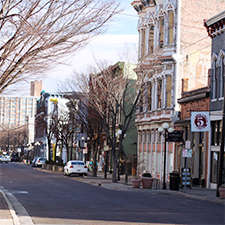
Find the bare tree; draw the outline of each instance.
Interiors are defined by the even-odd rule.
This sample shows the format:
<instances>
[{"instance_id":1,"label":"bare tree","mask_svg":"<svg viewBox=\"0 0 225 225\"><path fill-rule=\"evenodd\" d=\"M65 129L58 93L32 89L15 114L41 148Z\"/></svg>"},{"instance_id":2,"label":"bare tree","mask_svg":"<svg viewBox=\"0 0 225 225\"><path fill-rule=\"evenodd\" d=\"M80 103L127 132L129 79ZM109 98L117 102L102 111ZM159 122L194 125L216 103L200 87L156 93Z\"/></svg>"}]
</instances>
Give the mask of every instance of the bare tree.
<instances>
[{"instance_id":1,"label":"bare tree","mask_svg":"<svg viewBox=\"0 0 225 225\"><path fill-rule=\"evenodd\" d=\"M28 80L33 76L37 77L38 72L40 74L48 68L53 66L60 61L63 57L75 52L82 48L94 37L98 35L102 32L106 22L119 12L117 0L94 0L90 1L84 0L64 0L60 1L56 0L6 0L0 2L0 94L9 86L19 82Z\"/></svg>"},{"instance_id":2,"label":"bare tree","mask_svg":"<svg viewBox=\"0 0 225 225\"><path fill-rule=\"evenodd\" d=\"M1 131L0 134L0 144L1 148L5 148L9 153L9 150L13 150L15 151L18 149L16 148L21 148L21 157L24 153L24 149L27 145L28 141L28 131L26 126L16 126L12 127L8 126L0 126Z\"/></svg>"},{"instance_id":3,"label":"bare tree","mask_svg":"<svg viewBox=\"0 0 225 225\"><path fill-rule=\"evenodd\" d=\"M90 103L89 105L88 99L84 97L86 93L75 92L71 95L66 96L69 100L68 106L70 110L70 118L72 119L73 123L78 125L81 126L83 131L86 132L87 136L89 139L89 143L91 143L91 147L93 159L92 166L92 176L96 177L97 175L97 162L98 146L100 145L102 130L102 119L98 112L95 108L94 109Z\"/></svg>"},{"instance_id":4,"label":"bare tree","mask_svg":"<svg viewBox=\"0 0 225 225\"><path fill-rule=\"evenodd\" d=\"M75 73L67 83L70 90L77 90L80 88L88 100L90 105L98 112L101 118L103 129L111 148L113 160L113 174L112 178L113 182L117 182L116 174L118 159L122 151L122 147L124 136L134 120L136 111L143 107L147 110L146 106L150 100L144 96L147 90L147 84L149 79L154 74L153 71L161 64L160 55L155 55L155 57L149 61L148 65L141 65L135 69L137 76L134 76L133 71L134 67L130 64L118 63L112 66L106 67L106 64L101 62L97 64L97 68L81 73ZM121 132L118 136L118 130L121 129Z\"/></svg>"}]
</instances>

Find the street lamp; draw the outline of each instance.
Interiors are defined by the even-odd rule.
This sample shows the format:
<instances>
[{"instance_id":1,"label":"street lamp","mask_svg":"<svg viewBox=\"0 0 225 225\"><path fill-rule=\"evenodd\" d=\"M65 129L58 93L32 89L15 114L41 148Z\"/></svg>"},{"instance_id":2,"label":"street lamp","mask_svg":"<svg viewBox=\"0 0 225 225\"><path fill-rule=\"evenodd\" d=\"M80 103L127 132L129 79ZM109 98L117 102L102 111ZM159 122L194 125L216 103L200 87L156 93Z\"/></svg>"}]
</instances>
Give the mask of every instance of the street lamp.
<instances>
[{"instance_id":1,"label":"street lamp","mask_svg":"<svg viewBox=\"0 0 225 225\"><path fill-rule=\"evenodd\" d=\"M167 137L167 133L171 133L175 130L171 127L170 128L168 123L165 123L161 126L163 127L159 127L158 130L160 133L164 131L165 132L164 135L165 140L164 143L164 172L163 181L163 185L162 189L166 189L166 183L165 179L166 175L166 145Z\"/></svg>"}]
</instances>

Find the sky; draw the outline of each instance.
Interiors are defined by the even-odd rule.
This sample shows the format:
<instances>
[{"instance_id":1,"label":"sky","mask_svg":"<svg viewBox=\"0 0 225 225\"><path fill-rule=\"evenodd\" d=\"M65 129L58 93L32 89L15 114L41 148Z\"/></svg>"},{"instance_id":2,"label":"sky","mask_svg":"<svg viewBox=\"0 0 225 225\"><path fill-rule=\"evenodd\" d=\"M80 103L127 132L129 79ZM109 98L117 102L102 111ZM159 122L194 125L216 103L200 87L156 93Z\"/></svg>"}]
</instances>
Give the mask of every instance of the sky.
<instances>
[{"instance_id":1,"label":"sky","mask_svg":"<svg viewBox=\"0 0 225 225\"><path fill-rule=\"evenodd\" d=\"M95 64L95 60L100 61L106 61L111 64L115 64L117 62L121 60L121 52L125 51L125 48L128 48L136 60L137 56L137 52L138 34L137 27L138 17L135 11L131 5L132 0L121 0L121 6L123 7L124 11L115 17L114 17L113 21L108 23L107 30L104 34L97 37L93 40L83 49L76 53L76 55L65 61L65 65L61 65L55 66L54 70L46 71L47 78L42 80L43 88L44 92L55 92L59 91L58 84L65 81L66 78L73 74L74 70L79 71L85 71L85 67Z\"/></svg>"}]
</instances>

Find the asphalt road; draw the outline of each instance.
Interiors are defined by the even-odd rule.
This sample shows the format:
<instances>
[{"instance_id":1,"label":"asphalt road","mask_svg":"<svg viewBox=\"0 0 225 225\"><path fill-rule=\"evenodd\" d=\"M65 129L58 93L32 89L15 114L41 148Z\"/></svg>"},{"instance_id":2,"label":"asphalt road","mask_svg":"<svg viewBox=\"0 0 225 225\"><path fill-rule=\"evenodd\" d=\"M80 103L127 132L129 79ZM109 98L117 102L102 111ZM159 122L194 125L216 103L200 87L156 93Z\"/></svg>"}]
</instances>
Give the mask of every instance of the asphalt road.
<instances>
[{"instance_id":1,"label":"asphalt road","mask_svg":"<svg viewBox=\"0 0 225 225\"><path fill-rule=\"evenodd\" d=\"M57 173L50 173L41 171L21 163L10 163L6 164L0 164L0 185L10 192L19 201L29 214L35 224L113 224L119 222L122 224L143 224L141 223L152 224L225 224L225 210L224 206L220 204L187 198L183 196L177 196L161 193L144 193L128 191L122 191L110 190L77 181L77 177L66 177Z\"/></svg>"}]
</instances>

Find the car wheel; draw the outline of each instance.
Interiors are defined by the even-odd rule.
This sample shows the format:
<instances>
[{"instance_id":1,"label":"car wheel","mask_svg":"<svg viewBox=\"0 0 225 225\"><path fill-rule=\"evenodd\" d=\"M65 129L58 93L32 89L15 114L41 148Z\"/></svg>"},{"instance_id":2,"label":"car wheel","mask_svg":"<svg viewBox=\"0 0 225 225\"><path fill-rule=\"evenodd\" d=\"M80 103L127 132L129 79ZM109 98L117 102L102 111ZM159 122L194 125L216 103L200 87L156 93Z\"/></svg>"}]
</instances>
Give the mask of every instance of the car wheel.
<instances>
[{"instance_id":1,"label":"car wheel","mask_svg":"<svg viewBox=\"0 0 225 225\"><path fill-rule=\"evenodd\" d=\"M86 172L84 175L85 176L87 176Z\"/></svg>"}]
</instances>

